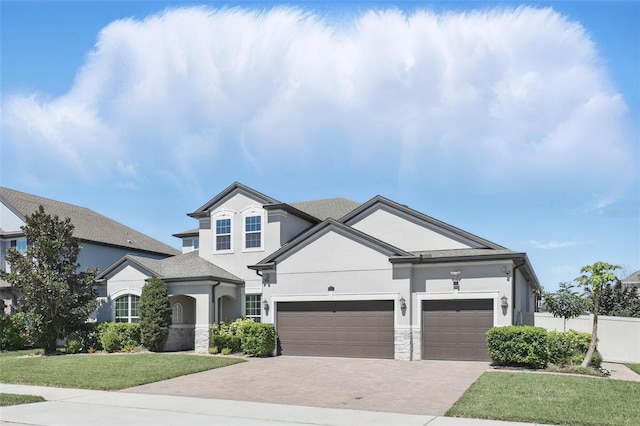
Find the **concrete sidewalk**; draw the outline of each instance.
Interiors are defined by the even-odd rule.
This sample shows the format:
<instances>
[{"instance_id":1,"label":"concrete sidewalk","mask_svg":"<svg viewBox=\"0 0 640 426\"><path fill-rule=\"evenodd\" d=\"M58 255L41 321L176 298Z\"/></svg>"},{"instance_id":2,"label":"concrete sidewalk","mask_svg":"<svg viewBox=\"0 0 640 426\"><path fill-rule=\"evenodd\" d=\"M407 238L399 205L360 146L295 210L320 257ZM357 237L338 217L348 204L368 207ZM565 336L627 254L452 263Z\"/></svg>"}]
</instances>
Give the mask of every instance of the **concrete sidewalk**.
<instances>
[{"instance_id":1,"label":"concrete sidewalk","mask_svg":"<svg viewBox=\"0 0 640 426\"><path fill-rule=\"evenodd\" d=\"M506 422L485 420L340 409L262 403L161 395L139 394L4 384L0 384L0 392L6 393L39 395L45 398L47 402L12 406L0 408L0 425L20 425L57 426L76 424L97 426L130 425L142 426L173 425L183 425L268 426L320 425L333 426L390 425L425 426L483 426L532 425L528 423Z\"/></svg>"}]
</instances>

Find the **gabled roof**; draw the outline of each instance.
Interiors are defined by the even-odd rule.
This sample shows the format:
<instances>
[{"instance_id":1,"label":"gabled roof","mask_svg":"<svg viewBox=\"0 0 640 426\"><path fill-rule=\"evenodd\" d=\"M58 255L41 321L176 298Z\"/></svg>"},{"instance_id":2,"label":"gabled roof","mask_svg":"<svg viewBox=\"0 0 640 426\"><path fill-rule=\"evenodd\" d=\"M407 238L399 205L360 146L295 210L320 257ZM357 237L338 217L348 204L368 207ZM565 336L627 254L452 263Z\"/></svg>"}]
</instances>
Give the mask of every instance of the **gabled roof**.
<instances>
[{"instance_id":1,"label":"gabled roof","mask_svg":"<svg viewBox=\"0 0 640 426\"><path fill-rule=\"evenodd\" d=\"M179 238L192 237L196 236L195 237L199 236L199 228L196 228L174 234L172 236Z\"/></svg>"},{"instance_id":2,"label":"gabled roof","mask_svg":"<svg viewBox=\"0 0 640 426\"><path fill-rule=\"evenodd\" d=\"M234 191L238 191L246 193L257 199L263 204L279 203L279 201L244 185L238 182L232 184L192 213L188 213L188 216L195 218L205 217L208 215L208 211L211 207L219 202Z\"/></svg>"},{"instance_id":3,"label":"gabled roof","mask_svg":"<svg viewBox=\"0 0 640 426\"><path fill-rule=\"evenodd\" d=\"M255 265L250 265L249 269L259 270L272 268L274 264L277 260L325 229L334 228L354 237L357 239L363 240L380 249L386 252L389 257L401 257L405 256L410 257L412 254L371 236L348 226L342 223L332 219L328 219L313 227L300 235Z\"/></svg>"},{"instance_id":4,"label":"gabled roof","mask_svg":"<svg viewBox=\"0 0 640 426\"><path fill-rule=\"evenodd\" d=\"M329 199L316 200L303 202L288 203L293 207L306 213L322 221L331 218L337 221L361 205L359 203L343 198L331 198Z\"/></svg>"},{"instance_id":5,"label":"gabled roof","mask_svg":"<svg viewBox=\"0 0 640 426\"><path fill-rule=\"evenodd\" d=\"M640 284L640 270L638 270L621 280L621 283L625 285L629 286L633 284Z\"/></svg>"},{"instance_id":6,"label":"gabled roof","mask_svg":"<svg viewBox=\"0 0 640 426\"><path fill-rule=\"evenodd\" d=\"M350 226L355 220L359 216L378 204L382 204L390 207L411 216L436 228L440 228L444 230L460 237L474 242L478 244L489 248L501 250L506 248L490 241L451 225L412 209L405 205L400 204L379 195L378 195L360 206L343 217L340 221Z\"/></svg>"},{"instance_id":7,"label":"gabled roof","mask_svg":"<svg viewBox=\"0 0 640 426\"><path fill-rule=\"evenodd\" d=\"M69 217L75 228L74 236L80 240L124 248L128 250L139 251L157 254L170 255L179 254L178 250L109 218L87 208L50 199L6 188L0 186L0 199L23 220L28 216L34 213L41 205L45 208L45 212L63 218Z\"/></svg>"},{"instance_id":8,"label":"gabled roof","mask_svg":"<svg viewBox=\"0 0 640 426\"><path fill-rule=\"evenodd\" d=\"M512 260L515 264L516 268L521 268L520 270L525 278L530 282L536 290L542 291L542 288L536 275L527 257L526 253L512 251L508 249L476 248L470 249L458 249L436 250L412 252L411 256L402 256L390 257L389 261L393 264L407 263L412 264L435 264L474 261L507 260Z\"/></svg>"},{"instance_id":9,"label":"gabled roof","mask_svg":"<svg viewBox=\"0 0 640 426\"><path fill-rule=\"evenodd\" d=\"M135 264L144 269L150 276L154 276L169 281L178 281L203 279L218 280L231 283L239 284L244 283L242 279L220 267L200 257L197 250L187 253L178 255L163 259L153 259L140 256L129 255L125 256L97 276L97 280L104 280L106 276L126 262L130 262Z\"/></svg>"}]
</instances>

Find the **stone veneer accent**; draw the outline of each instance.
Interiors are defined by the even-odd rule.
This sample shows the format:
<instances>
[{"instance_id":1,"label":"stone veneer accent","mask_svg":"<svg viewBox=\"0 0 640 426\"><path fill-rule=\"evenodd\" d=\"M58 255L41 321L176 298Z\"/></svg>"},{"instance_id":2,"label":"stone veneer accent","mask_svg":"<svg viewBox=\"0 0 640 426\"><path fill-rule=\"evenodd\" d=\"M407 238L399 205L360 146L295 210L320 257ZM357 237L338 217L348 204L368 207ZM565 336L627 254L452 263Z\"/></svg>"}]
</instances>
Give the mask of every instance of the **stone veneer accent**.
<instances>
[{"instance_id":1,"label":"stone veneer accent","mask_svg":"<svg viewBox=\"0 0 640 426\"><path fill-rule=\"evenodd\" d=\"M415 329L412 331L413 341L412 339L413 344L412 351L413 355L412 359L415 360L422 360L421 355L422 357L421 350L422 339L421 336L421 330L419 329Z\"/></svg>"},{"instance_id":2,"label":"stone veneer accent","mask_svg":"<svg viewBox=\"0 0 640 426\"><path fill-rule=\"evenodd\" d=\"M400 329L396 328L395 331L394 338L395 354L394 358L397 360L411 360L412 358L411 329Z\"/></svg>"},{"instance_id":3,"label":"stone veneer accent","mask_svg":"<svg viewBox=\"0 0 640 426\"><path fill-rule=\"evenodd\" d=\"M168 352L190 350L194 349L195 335L194 326L189 327L170 327L167 341L163 350Z\"/></svg>"},{"instance_id":4,"label":"stone veneer accent","mask_svg":"<svg viewBox=\"0 0 640 426\"><path fill-rule=\"evenodd\" d=\"M197 327L196 325L195 332L195 349L194 347L196 353L208 353L210 341L210 332L209 327Z\"/></svg>"}]
</instances>

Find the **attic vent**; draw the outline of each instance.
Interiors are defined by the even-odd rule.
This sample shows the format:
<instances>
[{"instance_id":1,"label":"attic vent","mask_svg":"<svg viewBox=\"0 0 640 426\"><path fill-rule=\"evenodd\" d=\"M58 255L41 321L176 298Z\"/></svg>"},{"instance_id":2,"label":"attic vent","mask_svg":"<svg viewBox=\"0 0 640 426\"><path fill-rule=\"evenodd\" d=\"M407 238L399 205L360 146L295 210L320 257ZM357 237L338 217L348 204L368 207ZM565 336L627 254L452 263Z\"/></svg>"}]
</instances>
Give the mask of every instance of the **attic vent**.
<instances>
[{"instance_id":1,"label":"attic vent","mask_svg":"<svg viewBox=\"0 0 640 426\"><path fill-rule=\"evenodd\" d=\"M128 239L127 242L128 244L132 244L132 240Z\"/></svg>"}]
</instances>

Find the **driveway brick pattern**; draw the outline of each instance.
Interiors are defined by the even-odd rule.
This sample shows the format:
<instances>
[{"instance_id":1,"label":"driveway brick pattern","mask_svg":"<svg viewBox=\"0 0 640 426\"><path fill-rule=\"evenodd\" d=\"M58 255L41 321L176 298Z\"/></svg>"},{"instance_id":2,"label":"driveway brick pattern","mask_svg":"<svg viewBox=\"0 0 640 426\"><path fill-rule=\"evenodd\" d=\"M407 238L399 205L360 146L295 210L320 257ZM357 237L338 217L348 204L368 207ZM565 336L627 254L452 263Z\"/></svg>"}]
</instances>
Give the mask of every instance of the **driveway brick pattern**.
<instances>
[{"instance_id":1,"label":"driveway brick pattern","mask_svg":"<svg viewBox=\"0 0 640 426\"><path fill-rule=\"evenodd\" d=\"M432 361L410 361L340 358L296 357L279 356L274 358L254 359L227 367L127 389L123 392L171 395L322 407L377 411L412 414L443 415L446 411L483 372L489 370L489 363L482 362Z\"/></svg>"}]
</instances>

